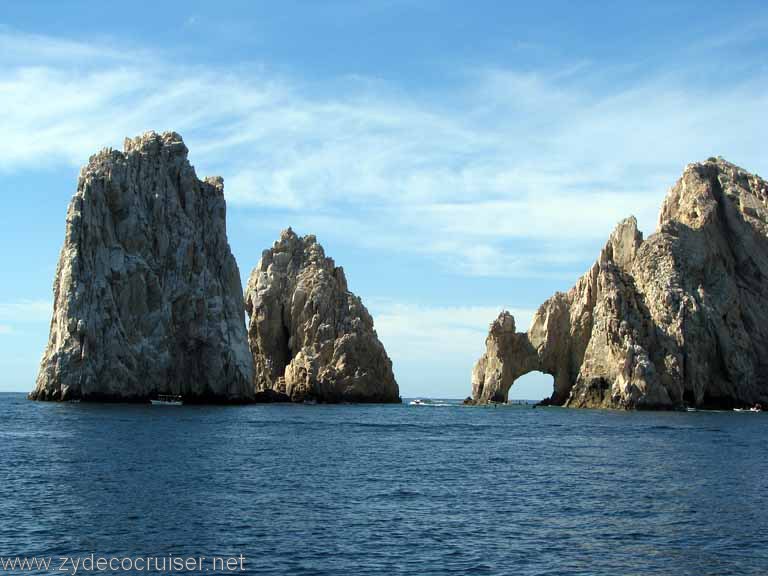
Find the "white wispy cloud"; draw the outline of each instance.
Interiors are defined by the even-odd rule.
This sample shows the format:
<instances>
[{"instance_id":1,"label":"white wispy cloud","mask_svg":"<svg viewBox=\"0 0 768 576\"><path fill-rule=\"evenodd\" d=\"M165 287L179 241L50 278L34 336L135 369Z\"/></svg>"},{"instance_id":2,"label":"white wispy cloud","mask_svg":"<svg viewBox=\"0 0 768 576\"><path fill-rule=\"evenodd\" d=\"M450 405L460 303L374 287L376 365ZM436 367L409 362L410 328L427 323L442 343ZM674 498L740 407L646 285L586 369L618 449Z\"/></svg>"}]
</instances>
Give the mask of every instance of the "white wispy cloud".
<instances>
[{"instance_id":1,"label":"white wispy cloud","mask_svg":"<svg viewBox=\"0 0 768 576\"><path fill-rule=\"evenodd\" d=\"M444 358L448 355L466 357L476 360L484 348L484 340L490 324L505 307L471 306L462 307L448 306L429 306L383 300L373 300L369 307L375 319L375 325L378 335L385 344L390 355L399 360L410 358L420 360ZM515 316L518 330L522 331L526 330L536 310L513 308L508 310Z\"/></svg>"},{"instance_id":2,"label":"white wispy cloud","mask_svg":"<svg viewBox=\"0 0 768 576\"><path fill-rule=\"evenodd\" d=\"M275 209L287 223L315 221L331 235L345 224L367 232L364 242L381 251L403 241L458 274L516 276L565 273L571 278L619 219L634 213L646 235L654 229L657 206L687 162L720 153L752 170L766 171L761 139L768 129L768 84L763 72L735 82L698 84L681 70L663 71L633 83L611 83L610 72L594 70L588 61L545 72L486 69L457 72L455 89L449 93L410 95L366 78L337 78L318 88L271 72L257 65L228 69L180 66L162 55L39 36L28 36L0 31L4 75L0 83L0 121L5 133L0 142L0 172L48 162L82 164L93 151L150 128L181 131L201 172L224 174L229 204Z\"/></svg>"},{"instance_id":3,"label":"white wispy cloud","mask_svg":"<svg viewBox=\"0 0 768 576\"><path fill-rule=\"evenodd\" d=\"M7 302L0 302L0 323L8 324L23 323L37 323L50 321L52 310L52 303L47 300L37 300L24 299L20 300Z\"/></svg>"},{"instance_id":4,"label":"white wispy cloud","mask_svg":"<svg viewBox=\"0 0 768 576\"><path fill-rule=\"evenodd\" d=\"M462 397L468 394L472 366L485 349L485 340L490 324L505 307L501 306L434 306L386 300L371 300L368 306L374 317L376 331L391 358L401 390L407 390L409 394L444 395L451 397ZM536 310L512 308L519 332L526 330ZM425 372L430 378L424 378Z\"/></svg>"},{"instance_id":5,"label":"white wispy cloud","mask_svg":"<svg viewBox=\"0 0 768 576\"><path fill-rule=\"evenodd\" d=\"M4 27L0 23L0 63L13 66L21 64L34 66L58 63L71 64L78 61L88 63L120 60L134 57L138 51L134 49L130 56L123 50L109 45L103 41L98 44L85 43L77 40L25 33L18 33Z\"/></svg>"},{"instance_id":6,"label":"white wispy cloud","mask_svg":"<svg viewBox=\"0 0 768 576\"><path fill-rule=\"evenodd\" d=\"M20 331L29 332L41 332L50 320L52 311L52 302L45 300L39 300L24 299L15 301L0 302L0 336L15 334Z\"/></svg>"}]
</instances>

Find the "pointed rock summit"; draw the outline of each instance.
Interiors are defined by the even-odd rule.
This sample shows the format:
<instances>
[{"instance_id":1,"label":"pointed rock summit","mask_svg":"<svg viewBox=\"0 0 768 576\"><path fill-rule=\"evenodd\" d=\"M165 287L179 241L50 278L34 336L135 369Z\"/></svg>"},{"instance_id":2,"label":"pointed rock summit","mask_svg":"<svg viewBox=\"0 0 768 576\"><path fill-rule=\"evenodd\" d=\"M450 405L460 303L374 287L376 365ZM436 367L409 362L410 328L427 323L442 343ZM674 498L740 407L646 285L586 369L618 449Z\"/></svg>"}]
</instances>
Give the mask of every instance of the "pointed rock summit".
<instances>
[{"instance_id":1,"label":"pointed rock summit","mask_svg":"<svg viewBox=\"0 0 768 576\"><path fill-rule=\"evenodd\" d=\"M54 283L54 310L49 339L31 399L142 401L158 394L180 394L188 401L242 402L253 398L253 368L244 321L244 305L239 271L227 241L225 204L222 178L198 179L187 158L187 148L178 134L149 132L133 139L126 139L123 152L107 149L93 156L81 172L76 193L68 208L65 238Z\"/></svg>"},{"instance_id":2,"label":"pointed rock summit","mask_svg":"<svg viewBox=\"0 0 768 576\"><path fill-rule=\"evenodd\" d=\"M289 227L272 248L263 252L261 260L252 273L246 289L246 309L250 317L249 340L255 366L255 383L258 399L331 402L399 402L399 390L392 371L392 364L374 329L373 320L360 299L349 291L343 269L326 257L323 248L312 235L299 237Z\"/></svg>"},{"instance_id":3,"label":"pointed rock summit","mask_svg":"<svg viewBox=\"0 0 768 576\"><path fill-rule=\"evenodd\" d=\"M535 369L554 376L554 390L549 402L566 406L623 408L726 407L768 402L768 182L718 157L688 166L662 205L657 231L644 242L633 217L618 224L594 265L567 293L556 293L539 308L527 333L515 333L514 319L505 312L494 322L486 342L486 351L473 370L472 400L477 403L504 401L516 378Z\"/></svg>"}]
</instances>

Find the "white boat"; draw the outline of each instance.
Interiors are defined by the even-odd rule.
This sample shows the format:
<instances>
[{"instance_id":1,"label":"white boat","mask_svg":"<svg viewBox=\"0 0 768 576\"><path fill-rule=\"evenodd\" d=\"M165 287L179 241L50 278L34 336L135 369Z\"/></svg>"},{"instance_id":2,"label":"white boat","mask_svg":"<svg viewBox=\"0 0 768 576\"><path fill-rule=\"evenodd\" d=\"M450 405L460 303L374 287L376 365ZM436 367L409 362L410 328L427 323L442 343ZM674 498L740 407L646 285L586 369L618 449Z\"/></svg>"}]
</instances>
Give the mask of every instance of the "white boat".
<instances>
[{"instance_id":1,"label":"white boat","mask_svg":"<svg viewBox=\"0 0 768 576\"><path fill-rule=\"evenodd\" d=\"M182 396L174 395L158 395L157 399L151 399L150 401L152 405L171 406L179 406L183 405L183 400Z\"/></svg>"},{"instance_id":2,"label":"white boat","mask_svg":"<svg viewBox=\"0 0 768 576\"><path fill-rule=\"evenodd\" d=\"M414 399L408 403L413 406L439 407L448 407L456 405L459 405L437 399Z\"/></svg>"},{"instance_id":3,"label":"white boat","mask_svg":"<svg viewBox=\"0 0 768 576\"><path fill-rule=\"evenodd\" d=\"M741 408L734 408L735 413L736 412L751 412L755 413L762 412L762 408L759 404L755 406L750 408L739 409Z\"/></svg>"}]
</instances>

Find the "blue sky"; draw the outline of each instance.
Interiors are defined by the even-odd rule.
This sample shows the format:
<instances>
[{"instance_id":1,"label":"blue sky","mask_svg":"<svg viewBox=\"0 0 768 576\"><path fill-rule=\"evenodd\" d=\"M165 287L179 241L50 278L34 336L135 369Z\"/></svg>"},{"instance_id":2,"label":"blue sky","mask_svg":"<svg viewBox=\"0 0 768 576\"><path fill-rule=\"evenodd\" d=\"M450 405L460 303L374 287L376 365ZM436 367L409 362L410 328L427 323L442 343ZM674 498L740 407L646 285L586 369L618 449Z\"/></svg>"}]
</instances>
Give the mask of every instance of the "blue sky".
<instances>
[{"instance_id":1,"label":"blue sky","mask_svg":"<svg viewBox=\"0 0 768 576\"><path fill-rule=\"evenodd\" d=\"M44 2L4 3L0 18L0 241L4 282L0 282L0 390L30 391L47 335L53 277L63 236L65 212L81 166L92 153L149 129L180 131L199 175L223 175L228 203L228 232L244 283L263 250L289 225L302 234L313 233L347 273L351 289L364 297L389 352L404 396L464 397L469 393L471 365L483 349L487 326L502 308L512 309L523 329L537 306L556 290L566 290L589 267L617 220L634 213L646 235L653 231L660 202L687 163L719 154L755 173L768 174L768 10L762 2L534 2L422 2L365 2ZM510 397L539 398L549 393L552 378L533 374L516 383Z\"/></svg>"}]
</instances>

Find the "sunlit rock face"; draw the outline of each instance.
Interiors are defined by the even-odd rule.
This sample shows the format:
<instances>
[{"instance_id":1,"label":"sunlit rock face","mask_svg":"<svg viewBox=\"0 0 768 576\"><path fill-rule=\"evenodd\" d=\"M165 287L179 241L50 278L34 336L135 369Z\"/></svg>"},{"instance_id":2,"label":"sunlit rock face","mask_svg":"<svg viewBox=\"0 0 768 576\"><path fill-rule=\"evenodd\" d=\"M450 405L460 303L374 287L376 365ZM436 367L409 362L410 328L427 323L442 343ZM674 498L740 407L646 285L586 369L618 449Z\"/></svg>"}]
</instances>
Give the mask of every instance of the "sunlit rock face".
<instances>
[{"instance_id":1,"label":"sunlit rock face","mask_svg":"<svg viewBox=\"0 0 768 576\"><path fill-rule=\"evenodd\" d=\"M493 325L486 342L487 350L473 371L473 402L505 401L515 378L534 369L554 375L555 385L550 402L574 407L669 408L682 406L725 407L768 402L768 183L721 158L689 165L662 204L657 231L644 241L633 217L621 222L615 229L594 265L568 292L555 294L539 308L527 333L514 333L514 322L502 315Z\"/></svg>"},{"instance_id":2,"label":"sunlit rock face","mask_svg":"<svg viewBox=\"0 0 768 576\"><path fill-rule=\"evenodd\" d=\"M187 158L187 148L178 133L148 133L126 141L123 152L107 149L91 157L81 172L77 189L67 211L66 232L54 282L54 308L48 345L44 353L32 399L142 401L158 394L181 394L188 401L242 402L253 399L253 365L247 342L240 274L227 241L222 178L198 179Z\"/></svg>"},{"instance_id":3,"label":"sunlit rock face","mask_svg":"<svg viewBox=\"0 0 768 576\"><path fill-rule=\"evenodd\" d=\"M246 291L246 308L250 317L249 338L255 366L255 384L258 400L275 400L337 402L400 402L399 390L392 371L392 364L374 329L373 320L360 299L349 291L343 269L327 257L313 235L300 237L288 228L272 248L263 252L261 260L251 274Z\"/></svg>"}]
</instances>

